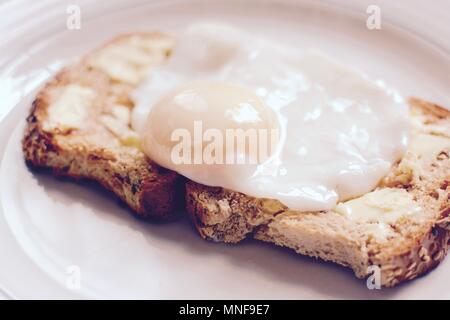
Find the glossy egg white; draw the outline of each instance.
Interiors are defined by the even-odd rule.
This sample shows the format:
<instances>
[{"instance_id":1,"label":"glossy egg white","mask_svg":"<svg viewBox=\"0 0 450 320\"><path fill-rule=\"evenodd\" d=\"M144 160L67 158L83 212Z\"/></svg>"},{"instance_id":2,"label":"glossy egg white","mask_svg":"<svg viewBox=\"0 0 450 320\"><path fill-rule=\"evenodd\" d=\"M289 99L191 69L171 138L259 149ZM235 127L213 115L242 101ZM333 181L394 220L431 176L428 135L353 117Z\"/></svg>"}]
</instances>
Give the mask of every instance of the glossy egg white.
<instances>
[{"instance_id":1,"label":"glossy egg white","mask_svg":"<svg viewBox=\"0 0 450 320\"><path fill-rule=\"evenodd\" d=\"M380 81L374 81L350 66L343 65L321 53L283 46L267 39L248 34L230 26L204 23L194 25L181 34L172 56L167 63L150 71L147 79L133 94L135 105L132 122L133 128L141 134L143 150L151 158L162 166L174 170L192 180L206 185L219 186L253 196L276 199L293 209L304 211L330 210L338 202L364 194L372 190L395 162L402 157L407 147L409 130L408 107L397 92ZM182 127L194 136L193 121L201 121L204 128L216 128L224 137L226 129L279 129L278 141L268 157L256 163L234 164L200 163L180 164L173 161L173 148L177 143L170 138L173 131ZM249 110L260 117L260 122L240 122L225 115L250 100ZM200 141L201 146L205 146L205 141ZM224 153L233 152L224 148ZM191 94L186 100L186 92Z\"/></svg>"}]
</instances>

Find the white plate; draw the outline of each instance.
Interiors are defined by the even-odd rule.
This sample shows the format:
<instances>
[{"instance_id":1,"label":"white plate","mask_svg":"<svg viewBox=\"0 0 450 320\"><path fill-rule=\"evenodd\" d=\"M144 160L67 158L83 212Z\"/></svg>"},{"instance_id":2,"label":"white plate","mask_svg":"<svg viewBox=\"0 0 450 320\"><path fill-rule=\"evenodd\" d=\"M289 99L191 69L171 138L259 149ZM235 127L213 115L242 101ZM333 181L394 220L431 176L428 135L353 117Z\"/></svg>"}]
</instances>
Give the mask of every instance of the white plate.
<instances>
[{"instance_id":1,"label":"white plate","mask_svg":"<svg viewBox=\"0 0 450 320\"><path fill-rule=\"evenodd\" d=\"M96 3L84 1L55 1L7 3L9 16L0 11L3 21L0 28L10 28L2 37L2 45L9 48L0 60L0 94L3 102L0 111L0 153L2 157L0 169L0 288L12 297L21 298L266 298L274 299L325 298L450 298L450 261L446 261L429 275L395 288L371 291L347 269L294 254L289 250L249 240L233 246L202 241L184 216L179 221L158 225L139 222L108 193L91 184L79 184L29 172L23 162L20 145L25 116L36 91L62 64L96 46L117 33L149 29L176 30L195 20L205 18L231 22L253 31L275 37L282 42L318 48L376 78L382 78L399 89L405 96L414 95L449 106L450 55L441 48L448 48L448 43L441 42L404 24L401 19L396 25L394 13L387 4L382 6L382 30L371 31L366 28L367 15L360 2L353 7L349 1L342 10L335 6L336 1L185 1L107 1ZM82 30L66 30L67 3L81 4Z\"/></svg>"}]
</instances>

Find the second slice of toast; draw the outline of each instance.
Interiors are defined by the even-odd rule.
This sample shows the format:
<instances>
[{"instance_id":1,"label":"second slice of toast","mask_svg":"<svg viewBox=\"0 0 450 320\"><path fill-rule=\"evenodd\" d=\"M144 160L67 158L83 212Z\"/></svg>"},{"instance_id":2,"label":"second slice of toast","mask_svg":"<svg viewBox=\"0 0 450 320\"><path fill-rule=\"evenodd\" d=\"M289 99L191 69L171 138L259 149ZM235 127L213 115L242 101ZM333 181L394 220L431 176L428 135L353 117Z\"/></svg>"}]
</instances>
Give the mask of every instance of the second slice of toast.
<instances>
[{"instance_id":1,"label":"second slice of toast","mask_svg":"<svg viewBox=\"0 0 450 320\"><path fill-rule=\"evenodd\" d=\"M276 200L254 198L241 193L216 187L208 187L192 182L187 183L186 198L187 208L201 236L214 241L236 243L249 236L293 249L298 253L334 262L353 269L357 277L364 278L372 272L371 266L378 266L381 271L381 284L388 287L416 277L431 269L444 259L450 245L450 112L433 104L412 98L410 102L413 130L410 147L405 156L380 183L377 189L359 198L338 204L333 210L318 212L300 212L291 210Z\"/></svg>"},{"instance_id":2,"label":"second slice of toast","mask_svg":"<svg viewBox=\"0 0 450 320\"><path fill-rule=\"evenodd\" d=\"M37 95L27 120L27 125L23 143L23 151L27 164L34 168L45 168L56 175L96 180L123 200L141 218L161 219L173 213L180 197L183 186L178 175L157 165L147 158L140 149L137 134L131 130L130 121L133 103L130 97L131 92L145 76L150 68L163 62L170 53L175 42L170 36L159 33L137 33L117 37L102 47L90 53L77 62L60 71Z\"/></svg>"}]
</instances>

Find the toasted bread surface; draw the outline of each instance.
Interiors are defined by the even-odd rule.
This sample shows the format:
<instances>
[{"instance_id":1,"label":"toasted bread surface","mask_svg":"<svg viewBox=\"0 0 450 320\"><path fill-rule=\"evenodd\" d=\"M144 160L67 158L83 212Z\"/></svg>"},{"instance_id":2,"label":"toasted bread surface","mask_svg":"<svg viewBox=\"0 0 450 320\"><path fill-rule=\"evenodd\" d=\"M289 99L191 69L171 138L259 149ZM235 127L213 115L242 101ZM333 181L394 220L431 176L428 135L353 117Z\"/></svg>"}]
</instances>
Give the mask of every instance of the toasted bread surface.
<instances>
[{"instance_id":1,"label":"toasted bread surface","mask_svg":"<svg viewBox=\"0 0 450 320\"><path fill-rule=\"evenodd\" d=\"M363 278L371 274L370 266L380 266L382 285L388 287L416 277L430 270L443 260L450 244L450 158L450 112L436 105L417 99L411 99L412 142L410 148L400 162L394 165L390 172L380 183L376 190L358 199L340 204L333 210L321 212L300 212L291 210L276 200L255 198L236 192L217 187L208 187L192 182L187 182L186 193L187 209L201 236L209 240L236 243L249 236L293 249L299 253L334 262L353 269L357 277ZM349 206L356 209L357 215L348 215L344 209Z\"/></svg>"},{"instance_id":2,"label":"toasted bread surface","mask_svg":"<svg viewBox=\"0 0 450 320\"><path fill-rule=\"evenodd\" d=\"M141 217L159 219L170 215L179 201L183 186L178 175L155 164L140 151L138 137L130 128L131 111L133 104L130 95L132 91L145 76L149 68L164 61L172 49L173 39L168 35L157 33L140 33L120 36L61 71L39 91L29 114L23 142L23 150L26 163L33 168L47 168L56 175L95 180L113 192Z\"/></svg>"}]
</instances>

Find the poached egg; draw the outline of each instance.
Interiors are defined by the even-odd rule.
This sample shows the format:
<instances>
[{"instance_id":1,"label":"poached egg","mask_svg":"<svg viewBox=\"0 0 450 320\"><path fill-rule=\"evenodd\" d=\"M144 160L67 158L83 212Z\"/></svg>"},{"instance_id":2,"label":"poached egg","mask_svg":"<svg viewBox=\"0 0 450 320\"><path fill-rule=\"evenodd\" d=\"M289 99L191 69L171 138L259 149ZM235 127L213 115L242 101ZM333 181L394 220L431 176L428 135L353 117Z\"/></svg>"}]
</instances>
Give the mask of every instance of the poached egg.
<instances>
[{"instance_id":1,"label":"poached egg","mask_svg":"<svg viewBox=\"0 0 450 320\"><path fill-rule=\"evenodd\" d=\"M392 165L402 157L407 147L409 126L408 107L397 92L380 81L373 81L365 75L318 52L287 47L270 40L252 35L228 25L204 23L190 26L181 34L168 62L149 71L147 79L132 93L135 104L132 116L132 127L140 134L143 150L155 162L201 184L222 187L257 197L277 199L292 209L303 211L318 211L331 209L339 202L362 195L373 190Z\"/></svg>"}]
</instances>

